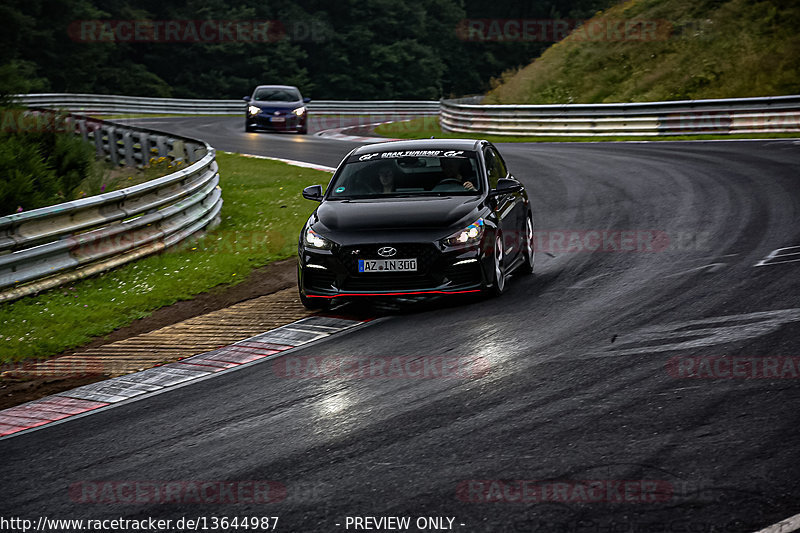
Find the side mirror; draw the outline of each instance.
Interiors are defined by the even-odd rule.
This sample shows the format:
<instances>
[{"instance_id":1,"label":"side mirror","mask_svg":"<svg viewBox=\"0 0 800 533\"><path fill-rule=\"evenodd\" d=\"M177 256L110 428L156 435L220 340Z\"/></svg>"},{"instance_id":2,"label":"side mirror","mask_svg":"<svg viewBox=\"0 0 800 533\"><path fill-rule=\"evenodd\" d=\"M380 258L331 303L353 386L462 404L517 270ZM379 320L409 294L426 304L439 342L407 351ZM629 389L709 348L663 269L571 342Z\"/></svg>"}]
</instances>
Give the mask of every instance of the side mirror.
<instances>
[{"instance_id":1,"label":"side mirror","mask_svg":"<svg viewBox=\"0 0 800 533\"><path fill-rule=\"evenodd\" d=\"M308 103L312 100L310 98L306 97L304 97L303 100L304 103Z\"/></svg>"},{"instance_id":2,"label":"side mirror","mask_svg":"<svg viewBox=\"0 0 800 533\"><path fill-rule=\"evenodd\" d=\"M322 185L313 185L303 189L302 194L304 198L309 200L321 202L323 197Z\"/></svg>"},{"instance_id":3,"label":"side mirror","mask_svg":"<svg viewBox=\"0 0 800 533\"><path fill-rule=\"evenodd\" d=\"M250 102L251 99L250 96L244 96L242 99L246 102Z\"/></svg>"},{"instance_id":4,"label":"side mirror","mask_svg":"<svg viewBox=\"0 0 800 533\"><path fill-rule=\"evenodd\" d=\"M506 194L519 192L523 190L523 185L514 179L502 178L498 180L496 188L489 193L490 196L494 196Z\"/></svg>"}]
</instances>

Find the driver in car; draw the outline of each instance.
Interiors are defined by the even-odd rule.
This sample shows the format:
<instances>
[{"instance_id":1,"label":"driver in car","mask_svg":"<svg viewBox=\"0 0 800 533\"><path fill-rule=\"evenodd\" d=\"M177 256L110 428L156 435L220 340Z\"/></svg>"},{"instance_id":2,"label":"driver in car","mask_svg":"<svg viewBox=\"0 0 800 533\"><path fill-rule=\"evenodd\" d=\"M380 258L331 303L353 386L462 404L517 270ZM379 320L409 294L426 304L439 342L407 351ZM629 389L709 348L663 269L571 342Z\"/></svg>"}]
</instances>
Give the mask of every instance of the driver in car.
<instances>
[{"instance_id":1,"label":"driver in car","mask_svg":"<svg viewBox=\"0 0 800 533\"><path fill-rule=\"evenodd\" d=\"M378 192L387 193L395 192L395 174L391 164L388 163L381 166L378 171L378 177L379 183Z\"/></svg>"},{"instance_id":2,"label":"driver in car","mask_svg":"<svg viewBox=\"0 0 800 533\"><path fill-rule=\"evenodd\" d=\"M441 182L448 180L457 180L467 190L475 191L477 190L473 183L462 176L461 172L462 160L454 158L442 158L441 163L443 174L443 178Z\"/></svg>"}]
</instances>

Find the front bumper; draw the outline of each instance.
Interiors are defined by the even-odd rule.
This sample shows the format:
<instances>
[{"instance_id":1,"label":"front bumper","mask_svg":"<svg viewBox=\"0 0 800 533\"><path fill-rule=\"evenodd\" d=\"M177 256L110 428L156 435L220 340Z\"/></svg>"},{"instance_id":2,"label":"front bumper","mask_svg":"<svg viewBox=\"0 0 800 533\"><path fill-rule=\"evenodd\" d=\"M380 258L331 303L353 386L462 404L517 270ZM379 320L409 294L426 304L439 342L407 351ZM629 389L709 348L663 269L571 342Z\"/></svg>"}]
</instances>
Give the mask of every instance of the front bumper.
<instances>
[{"instance_id":1,"label":"front bumper","mask_svg":"<svg viewBox=\"0 0 800 533\"><path fill-rule=\"evenodd\" d=\"M293 131L305 129L306 125L307 115L298 116L290 112L284 114L278 115L262 113L254 116L248 114L246 117L246 126L253 128L277 131Z\"/></svg>"},{"instance_id":2,"label":"front bumper","mask_svg":"<svg viewBox=\"0 0 800 533\"><path fill-rule=\"evenodd\" d=\"M484 258L479 246L443 250L433 243L397 243L393 244L368 244L343 246L335 245L330 251L311 249L303 246L299 247L299 283L301 292L308 297L331 298L357 296L392 296L430 294L455 294L480 291L488 285ZM393 246L398 252L394 259L417 258L417 272L358 273L358 259L382 259L377 253L377 249L383 246Z\"/></svg>"}]
</instances>

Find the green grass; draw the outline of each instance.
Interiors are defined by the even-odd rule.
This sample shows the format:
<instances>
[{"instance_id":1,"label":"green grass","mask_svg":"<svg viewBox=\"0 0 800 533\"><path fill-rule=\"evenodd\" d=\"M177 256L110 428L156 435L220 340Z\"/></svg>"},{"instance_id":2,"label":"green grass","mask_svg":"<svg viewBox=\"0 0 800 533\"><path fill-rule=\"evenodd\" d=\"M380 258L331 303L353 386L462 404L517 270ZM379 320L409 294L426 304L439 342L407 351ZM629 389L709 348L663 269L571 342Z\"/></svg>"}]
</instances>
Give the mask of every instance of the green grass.
<instances>
[{"instance_id":1,"label":"green grass","mask_svg":"<svg viewBox=\"0 0 800 533\"><path fill-rule=\"evenodd\" d=\"M199 240L182 244L164 253L146 258L98 276L0 306L0 364L49 356L85 343L93 337L104 335L150 313L156 309L196 295L217 286L235 284L245 279L253 269L294 254L300 229L316 204L303 199L300 193L305 186L329 181L331 174L292 166L279 162L217 153L224 202L221 225Z\"/></svg>"},{"instance_id":2,"label":"green grass","mask_svg":"<svg viewBox=\"0 0 800 533\"><path fill-rule=\"evenodd\" d=\"M795 3L779 0L627 0L596 16L585 27L614 28L614 21L651 21L657 24L650 40L618 39L590 39L587 32L578 32L551 46L537 59L521 70L507 72L493 82L494 87L485 100L486 104L536 103L541 104L627 102L782 95L800 93L800 11Z\"/></svg>"},{"instance_id":3,"label":"green grass","mask_svg":"<svg viewBox=\"0 0 800 533\"><path fill-rule=\"evenodd\" d=\"M475 133L459 133L443 132L438 121L438 117L422 117L409 121L384 124L375 128L375 132L380 135L391 138L410 139L421 139L433 137L440 138L469 138L484 139L494 143L513 142L603 142L644 140L649 141L711 140L728 139L763 139L786 138L800 138L800 133L780 133L717 135L710 134L698 135L668 136L623 136L569 137L553 136L549 137L541 136L512 136L490 135Z\"/></svg>"},{"instance_id":4,"label":"green grass","mask_svg":"<svg viewBox=\"0 0 800 533\"><path fill-rule=\"evenodd\" d=\"M126 119L151 118L171 118L194 117L243 117L244 107L242 113L216 114L171 114L167 113L159 114L137 113L125 114L92 114L91 117L103 120ZM313 113L312 117L329 118L337 118L341 116L367 118L375 116L375 114L342 115L336 114L323 114Z\"/></svg>"},{"instance_id":5,"label":"green grass","mask_svg":"<svg viewBox=\"0 0 800 533\"><path fill-rule=\"evenodd\" d=\"M102 120L128 119L151 118L167 118L200 117L229 117L233 116L238 117L242 115L242 113L230 114L173 114L165 113L161 114L139 113L133 113L127 114L122 113L118 114L94 114L89 116Z\"/></svg>"}]
</instances>

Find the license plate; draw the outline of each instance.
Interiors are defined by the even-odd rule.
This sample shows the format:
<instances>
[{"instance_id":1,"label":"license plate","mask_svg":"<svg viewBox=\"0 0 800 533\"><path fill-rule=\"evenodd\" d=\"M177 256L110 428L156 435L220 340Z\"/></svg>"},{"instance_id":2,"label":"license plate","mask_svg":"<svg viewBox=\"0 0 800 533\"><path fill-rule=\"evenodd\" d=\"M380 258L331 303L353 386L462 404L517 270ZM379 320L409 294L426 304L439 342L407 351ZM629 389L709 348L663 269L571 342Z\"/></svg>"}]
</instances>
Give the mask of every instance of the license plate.
<instances>
[{"instance_id":1,"label":"license plate","mask_svg":"<svg viewBox=\"0 0 800 533\"><path fill-rule=\"evenodd\" d=\"M388 259L372 260L358 259L358 268L359 272L408 272L417 270L417 258L410 258L408 259Z\"/></svg>"},{"instance_id":2,"label":"license plate","mask_svg":"<svg viewBox=\"0 0 800 533\"><path fill-rule=\"evenodd\" d=\"M285 117L270 117L271 122L285 122Z\"/></svg>"}]
</instances>

